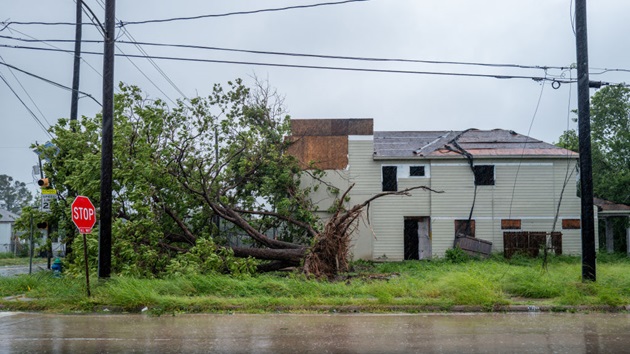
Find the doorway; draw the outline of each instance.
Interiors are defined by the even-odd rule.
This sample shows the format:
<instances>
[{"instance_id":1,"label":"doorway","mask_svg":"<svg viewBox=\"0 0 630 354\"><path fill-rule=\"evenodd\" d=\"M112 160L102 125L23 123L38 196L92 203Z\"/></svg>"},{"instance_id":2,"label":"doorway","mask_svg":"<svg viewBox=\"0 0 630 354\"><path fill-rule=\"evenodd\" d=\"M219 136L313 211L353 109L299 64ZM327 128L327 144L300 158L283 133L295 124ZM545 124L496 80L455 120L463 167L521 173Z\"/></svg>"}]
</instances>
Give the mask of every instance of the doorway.
<instances>
[{"instance_id":1,"label":"doorway","mask_svg":"<svg viewBox=\"0 0 630 354\"><path fill-rule=\"evenodd\" d=\"M404 222L404 260L414 260L431 259L432 251L431 234L430 232L429 217L405 217Z\"/></svg>"}]
</instances>

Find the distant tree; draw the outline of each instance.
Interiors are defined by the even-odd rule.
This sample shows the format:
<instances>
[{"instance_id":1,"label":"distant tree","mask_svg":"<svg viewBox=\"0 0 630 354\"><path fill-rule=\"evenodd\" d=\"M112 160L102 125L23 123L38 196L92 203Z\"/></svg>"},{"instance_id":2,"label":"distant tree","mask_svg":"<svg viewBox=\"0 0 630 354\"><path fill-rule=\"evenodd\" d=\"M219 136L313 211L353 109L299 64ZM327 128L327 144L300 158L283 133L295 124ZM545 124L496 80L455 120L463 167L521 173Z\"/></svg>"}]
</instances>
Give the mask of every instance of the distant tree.
<instances>
[{"instance_id":1,"label":"distant tree","mask_svg":"<svg viewBox=\"0 0 630 354\"><path fill-rule=\"evenodd\" d=\"M3 174L0 177L0 206L14 213L19 214L22 208L27 206L33 198L32 193L26 188L26 183L18 181L7 175Z\"/></svg>"},{"instance_id":2,"label":"distant tree","mask_svg":"<svg viewBox=\"0 0 630 354\"><path fill-rule=\"evenodd\" d=\"M593 175L594 194L598 197L619 203L630 204L630 89L623 86L607 86L595 93L591 100L591 120ZM578 152L579 141L577 131L569 130L562 134L557 145Z\"/></svg>"}]
</instances>

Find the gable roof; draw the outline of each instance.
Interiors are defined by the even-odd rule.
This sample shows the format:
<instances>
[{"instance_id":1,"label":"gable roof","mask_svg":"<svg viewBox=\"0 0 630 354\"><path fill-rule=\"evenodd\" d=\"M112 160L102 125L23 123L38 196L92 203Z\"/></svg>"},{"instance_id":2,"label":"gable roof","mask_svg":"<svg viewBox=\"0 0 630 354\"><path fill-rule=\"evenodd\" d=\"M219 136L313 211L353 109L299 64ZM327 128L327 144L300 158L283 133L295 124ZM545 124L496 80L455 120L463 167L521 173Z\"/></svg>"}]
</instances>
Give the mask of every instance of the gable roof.
<instances>
[{"instance_id":1,"label":"gable roof","mask_svg":"<svg viewBox=\"0 0 630 354\"><path fill-rule=\"evenodd\" d=\"M374 132L374 159L385 158L462 158L460 147L466 152L471 154L475 157L554 157L577 158L578 154L569 150L511 131L500 129L487 130L470 129L463 131L380 131Z\"/></svg>"},{"instance_id":2,"label":"gable roof","mask_svg":"<svg viewBox=\"0 0 630 354\"><path fill-rule=\"evenodd\" d=\"M4 209L0 209L0 223L13 223L18 217L18 215L13 213L9 211Z\"/></svg>"}]
</instances>

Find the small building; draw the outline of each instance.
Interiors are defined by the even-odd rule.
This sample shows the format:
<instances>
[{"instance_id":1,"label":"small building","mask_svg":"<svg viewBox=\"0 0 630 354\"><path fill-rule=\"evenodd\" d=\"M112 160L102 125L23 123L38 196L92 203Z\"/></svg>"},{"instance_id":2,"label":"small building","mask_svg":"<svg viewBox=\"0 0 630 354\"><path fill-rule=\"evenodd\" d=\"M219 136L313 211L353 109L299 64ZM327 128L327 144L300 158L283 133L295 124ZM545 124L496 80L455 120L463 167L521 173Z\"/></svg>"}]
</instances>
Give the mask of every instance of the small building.
<instances>
[{"instance_id":1,"label":"small building","mask_svg":"<svg viewBox=\"0 0 630 354\"><path fill-rule=\"evenodd\" d=\"M597 208L599 219L604 221L605 229L605 241L607 253L614 253L614 248L613 219L630 218L630 206L628 205L615 203L610 201L599 198L594 198L594 204ZM626 248L626 253L630 258L630 226L625 230Z\"/></svg>"},{"instance_id":2,"label":"small building","mask_svg":"<svg viewBox=\"0 0 630 354\"><path fill-rule=\"evenodd\" d=\"M483 240L483 246L494 252L504 252L516 235L541 239L551 245L551 231L562 233L552 242L557 253L576 254L581 253L580 218L580 203L576 188L578 155L573 152L509 130L417 131L373 131L373 119L295 119L290 122L293 144L289 150L307 168L315 166L326 171L325 181L343 191L352 185L350 206L382 192L394 192L422 185L436 192L419 189L409 191L410 196L393 195L374 200L355 234L353 250L355 259L380 260L426 259L442 255L460 239ZM321 217L326 219L328 209L336 197L326 188L319 188L312 198L316 203ZM318 183L308 177L302 183Z\"/></svg>"},{"instance_id":3,"label":"small building","mask_svg":"<svg viewBox=\"0 0 630 354\"><path fill-rule=\"evenodd\" d=\"M14 252L14 242L15 242L13 229L13 225L15 221L18 217L18 215L4 209L0 209L0 253L10 252Z\"/></svg>"}]
</instances>

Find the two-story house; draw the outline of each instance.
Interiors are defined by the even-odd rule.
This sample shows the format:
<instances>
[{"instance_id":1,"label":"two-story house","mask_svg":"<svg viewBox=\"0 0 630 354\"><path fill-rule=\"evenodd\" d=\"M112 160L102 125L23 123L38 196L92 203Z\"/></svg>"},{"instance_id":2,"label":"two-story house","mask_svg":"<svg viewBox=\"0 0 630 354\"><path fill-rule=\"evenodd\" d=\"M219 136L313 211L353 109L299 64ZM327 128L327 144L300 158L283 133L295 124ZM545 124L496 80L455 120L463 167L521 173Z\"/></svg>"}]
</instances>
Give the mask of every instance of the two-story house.
<instances>
[{"instance_id":1,"label":"two-story house","mask_svg":"<svg viewBox=\"0 0 630 354\"><path fill-rule=\"evenodd\" d=\"M326 172L325 181L344 191L352 184L350 206L383 191L398 191L417 186L425 186L439 193L418 189L410 192L411 196L387 196L373 201L354 237L354 259L383 260L423 259L443 255L446 250L453 247L456 236L466 235L491 242L492 252L503 252L505 232L561 232L561 251L566 254L577 254L581 252L580 229L580 201L576 194L577 153L508 130L420 131L387 131L373 132L373 119L294 119L291 123L293 144L289 151L303 163L305 168L313 164ZM323 219L334 198L326 188L321 188L312 196ZM302 183L318 183L306 177Z\"/></svg>"}]
</instances>

